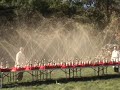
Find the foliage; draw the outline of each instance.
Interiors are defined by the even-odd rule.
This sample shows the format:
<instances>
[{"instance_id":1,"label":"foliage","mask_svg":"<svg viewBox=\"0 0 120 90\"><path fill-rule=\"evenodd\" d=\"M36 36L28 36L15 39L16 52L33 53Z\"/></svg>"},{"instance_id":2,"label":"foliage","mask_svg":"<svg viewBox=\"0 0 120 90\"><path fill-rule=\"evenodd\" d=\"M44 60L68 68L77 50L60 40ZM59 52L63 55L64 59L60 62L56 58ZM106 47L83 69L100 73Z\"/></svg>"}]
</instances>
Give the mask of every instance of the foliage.
<instances>
[{"instance_id":1,"label":"foliage","mask_svg":"<svg viewBox=\"0 0 120 90\"><path fill-rule=\"evenodd\" d=\"M120 1L118 0L0 0L0 20L2 25L0 26L3 26L8 27L8 25L6 26L6 22L7 24L8 22L12 25L9 25L10 26L18 26L14 24L18 22L20 23L21 22L27 25L34 21L33 20L34 15L38 14L42 14L42 16L47 17L53 16L55 15L58 17L65 17L72 18L76 16L76 15L84 18L85 23L93 23L99 30L103 30L109 23L111 20L111 16L114 12L119 18L120 14ZM2 29L0 31L1 34L3 32ZM95 2L90 2L93 1ZM83 7L86 6L88 7ZM39 19L38 20L39 22ZM36 22L37 24L37 21ZM13 30L14 32L14 29Z\"/></svg>"}]
</instances>

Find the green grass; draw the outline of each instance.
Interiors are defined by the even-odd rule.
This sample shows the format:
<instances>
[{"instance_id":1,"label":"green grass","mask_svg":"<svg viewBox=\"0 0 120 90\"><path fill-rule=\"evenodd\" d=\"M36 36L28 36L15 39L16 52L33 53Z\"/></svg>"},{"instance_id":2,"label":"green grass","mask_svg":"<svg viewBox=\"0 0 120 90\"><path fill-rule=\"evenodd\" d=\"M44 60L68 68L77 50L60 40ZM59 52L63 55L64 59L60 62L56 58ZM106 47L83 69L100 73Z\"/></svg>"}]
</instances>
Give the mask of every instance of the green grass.
<instances>
[{"instance_id":1,"label":"green grass","mask_svg":"<svg viewBox=\"0 0 120 90\"><path fill-rule=\"evenodd\" d=\"M12 86L14 87L8 86L0 90L120 90L120 78L119 74L115 74L117 73L113 72L113 69L111 68L109 68L108 72L110 73L107 73L112 75L97 77L91 77L95 74L93 74L92 69L85 69L82 74L82 76L86 76L82 78L70 79L58 79L57 82L59 83L56 83L56 79L58 78L62 78L66 76L60 71L53 72L52 77L55 79L51 81L46 81L42 82L38 81L39 82L28 82L27 84L27 81L29 81L29 75L25 74L23 75L28 77L25 80L25 76L24 79L22 82L16 84L16 83L10 85L14 85ZM24 82L26 83L23 83Z\"/></svg>"}]
</instances>

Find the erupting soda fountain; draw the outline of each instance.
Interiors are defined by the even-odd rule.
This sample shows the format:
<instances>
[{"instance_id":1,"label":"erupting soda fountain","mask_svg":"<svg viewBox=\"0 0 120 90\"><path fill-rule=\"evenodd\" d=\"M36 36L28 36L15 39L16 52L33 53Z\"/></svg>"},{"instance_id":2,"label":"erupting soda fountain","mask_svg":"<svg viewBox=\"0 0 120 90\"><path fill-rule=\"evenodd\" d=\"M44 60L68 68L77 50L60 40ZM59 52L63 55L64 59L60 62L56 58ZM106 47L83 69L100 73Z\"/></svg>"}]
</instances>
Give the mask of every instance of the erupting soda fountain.
<instances>
[{"instance_id":1,"label":"erupting soda fountain","mask_svg":"<svg viewBox=\"0 0 120 90\"><path fill-rule=\"evenodd\" d=\"M1 62L1 64L0 68L3 68L3 62Z\"/></svg>"},{"instance_id":2,"label":"erupting soda fountain","mask_svg":"<svg viewBox=\"0 0 120 90\"><path fill-rule=\"evenodd\" d=\"M7 60L6 63L6 68L9 68L9 65Z\"/></svg>"}]
</instances>

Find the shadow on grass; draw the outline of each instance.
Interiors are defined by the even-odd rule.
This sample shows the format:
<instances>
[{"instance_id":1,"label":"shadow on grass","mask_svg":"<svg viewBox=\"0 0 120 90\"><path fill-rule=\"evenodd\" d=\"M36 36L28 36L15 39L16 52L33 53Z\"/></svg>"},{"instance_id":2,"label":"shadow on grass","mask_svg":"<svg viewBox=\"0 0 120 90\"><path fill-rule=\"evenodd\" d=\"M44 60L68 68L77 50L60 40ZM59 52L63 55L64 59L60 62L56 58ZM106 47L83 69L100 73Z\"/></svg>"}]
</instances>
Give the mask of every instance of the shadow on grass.
<instances>
[{"instance_id":1,"label":"shadow on grass","mask_svg":"<svg viewBox=\"0 0 120 90\"><path fill-rule=\"evenodd\" d=\"M55 84L56 82L61 83L75 82L78 81L84 82L85 81L89 81L102 80L112 79L116 78L120 78L120 74L108 74L110 75L98 76L85 77L81 77L69 78L64 78L56 79L52 80L54 79L49 80L39 81L23 82L17 82L3 85L3 88L11 88L15 87L28 86L35 86L44 84L48 85L49 84Z\"/></svg>"}]
</instances>

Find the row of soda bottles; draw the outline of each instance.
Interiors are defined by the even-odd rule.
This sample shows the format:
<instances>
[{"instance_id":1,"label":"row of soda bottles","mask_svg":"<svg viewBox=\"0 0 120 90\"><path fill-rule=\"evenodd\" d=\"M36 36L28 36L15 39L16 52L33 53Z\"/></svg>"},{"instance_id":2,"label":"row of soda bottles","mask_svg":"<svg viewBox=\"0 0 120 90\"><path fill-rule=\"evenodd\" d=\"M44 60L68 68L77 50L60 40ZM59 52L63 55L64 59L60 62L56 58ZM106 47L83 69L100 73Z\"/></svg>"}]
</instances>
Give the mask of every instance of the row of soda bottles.
<instances>
[{"instance_id":1,"label":"row of soda bottles","mask_svg":"<svg viewBox=\"0 0 120 90\"><path fill-rule=\"evenodd\" d=\"M61 66L59 65L63 66L62 65L66 66L70 66L81 65L86 66L84 65L88 66L86 65L92 65L90 66L95 65L100 65L109 64L107 65L111 64L110 65L116 64L120 64L120 61L116 60L109 60L105 59L107 60L102 60L88 61L76 61L62 62L49 62L47 63L43 62L35 61L33 65L31 61L30 62L26 62L26 63L24 66L23 64L19 65L15 65L14 67L18 67L18 68L27 66L32 67L45 66ZM1 61L0 68L10 68L7 60L4 67L3 65L3 61L2 63Z\"/></svg>"}]
</instances>

